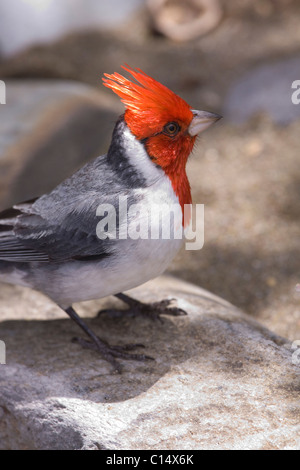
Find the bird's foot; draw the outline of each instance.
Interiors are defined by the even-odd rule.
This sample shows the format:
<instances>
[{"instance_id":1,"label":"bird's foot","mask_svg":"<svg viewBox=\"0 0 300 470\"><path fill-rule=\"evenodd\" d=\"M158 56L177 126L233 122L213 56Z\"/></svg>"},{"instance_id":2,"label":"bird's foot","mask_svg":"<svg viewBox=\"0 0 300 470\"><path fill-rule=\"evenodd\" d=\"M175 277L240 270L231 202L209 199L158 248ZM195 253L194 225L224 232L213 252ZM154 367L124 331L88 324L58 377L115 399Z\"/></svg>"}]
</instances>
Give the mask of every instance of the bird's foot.
<instances>
[{"instance_id":1,"label":"bird's foot","mask_svg":"<svg viewBox=\"0 0 300 470\"><path fill-rule=\"evenodd\" d=\"M122 371L122 367L116 359L117 358L132 360L142 361L147 360L153 360L153 358L149 356L142 354L131 354L127 352L136 348L137 347L145 347L141 344L132 344L121 346L111 346L105 341L98 337L87 325L80 316L79 316L71 306L63 310L76 322L76 324L90 337L90 341L82 338L74 338L73 341L78 343L85 348L91 349L98 352L102 357L112 365L115 371L120 373Z\"/></svg>"},{"instance_id":2,"label":"bird's foot","mask_svg":"<svg viewBox=\"0 0 300 470\"><path fill-rule=\"evenodd\" d=\"M129 344L121 346L112 346L103 340L96 336L97 340L94 337L92 341L81 338L76 337L71 340L75 343L80 344L83 348L92 350L97 352L107 361L111 364L116 372L121 373L122 371L122 367L120 363L115 358L121 359L141 361L150 360L154 360L153 358L144 354L134 354L127 352L133 350L136 348L142 348L146 347L142 344Z\"/></svg>"},{"instance_id":3,"label":"bird's foot","mask_svg":"<svg viewBox=\"0 0 300 470\"><path fill-rule=\"evenodd\" d=\"M98 313L98 317L104 313L112 316L123 316L124 314L132 316L137 316L142 315L142 316L163 322L161 316L162 315L181 316L188 315L183 309L176 307L170 307L170 304L176 299L167 299L157 302L147 304L132 298L125 294L122 293L114 295L119 299L125 302L129 307L129 308L125 310L113 309L108 309L102 310Z\"/></svg>"}]
</instances>

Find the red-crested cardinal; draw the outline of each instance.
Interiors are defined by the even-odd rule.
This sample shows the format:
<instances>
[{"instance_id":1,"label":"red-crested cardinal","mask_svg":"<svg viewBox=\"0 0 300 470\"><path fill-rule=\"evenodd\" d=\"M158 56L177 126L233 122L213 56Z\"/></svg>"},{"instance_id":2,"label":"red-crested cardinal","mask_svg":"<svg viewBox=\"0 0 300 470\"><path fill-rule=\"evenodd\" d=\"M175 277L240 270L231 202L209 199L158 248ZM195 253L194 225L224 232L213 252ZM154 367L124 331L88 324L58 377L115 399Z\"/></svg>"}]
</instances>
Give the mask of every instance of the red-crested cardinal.
<instances>
[{"instance_id":1,"label":"red-crested cardinal","mask_svg":"<svg viewBox=\"0 0 300 470\"><path fill-rule=\"evenodd\" d=\"M119 95L126 108L125 113L119 117L114 129L110 146L107 154L99 157L87 164L51 192L32 201L17 205L0 214L0 281L29 287L44 293L66 312L87 334L91 340L77 340L85 347L90 347L98 352L119 371L121 367L116 358L143 360L148 355L128 353L126 347L110 346L96 335L77 314L72 307L72 303L114 295L128 304L130 311L157 315L164 314L179 315L185 313L181 309L169 306L170 299L152 304L144 304L122 293L159 275L166 269L180 248L183 240L172 236L168 238L160 236L146 237L129 235L129 226L133 221L136 227L145 224L145 213L154 205L162 209L161 218L156 218L151 227L168 217L168 209L176 204L182 211L180 225L188 223L183 217L184 204L191 204L191 192L185 168L197 135L222 117L212 113L194 110L181 98L164 86L140 70L122 67L134 77L133 82L117 73L111 75L105 74L104 85ZM120 215L120 201L127 204L125 218ZM138 204L141 209L131 213L127 206ZM105 235L104 222L111 226ZM116 216L116 231L111 230L114 226L113 216ZM99 233L99 219L103 221L102 229ZM114 209L108 218L110 208Z\"/></svg>"}]
</instances>

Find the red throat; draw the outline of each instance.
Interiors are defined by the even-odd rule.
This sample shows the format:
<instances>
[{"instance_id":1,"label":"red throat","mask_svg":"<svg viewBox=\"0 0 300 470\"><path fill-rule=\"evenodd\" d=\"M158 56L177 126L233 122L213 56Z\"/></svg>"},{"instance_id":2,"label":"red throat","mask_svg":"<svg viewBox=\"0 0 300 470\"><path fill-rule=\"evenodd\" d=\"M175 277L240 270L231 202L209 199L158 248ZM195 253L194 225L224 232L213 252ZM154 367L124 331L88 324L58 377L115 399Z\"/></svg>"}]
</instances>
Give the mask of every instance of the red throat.
<instances>
[{"instance_id":1,"label":"red throat","mask_svg":"<svg viewBox=\"0 0 300 470\"><path fill-rule=\"evenodd\" d=\"M170 180L174 191L178 198L184 212L184 204L191 204L191 194L185 168L188 157L192 150L195 140L188 132L188 128L193 116L191 108L183 99L139 69L135 70L127 66L123 68L132 75L136 82L131 81L117 73L111 75L105 74L103 81L105 86L112 89L121 99L126 107L125 120L129 128L136 138L143 142L150 157L154 163L162 167ZM179 130L176 136L168 136L164 131L166 124L175 122L178 126ZM184 220L185 226L190 220Z\"/></svg>"},{"instance_id":2,"label":"red throat","mask_svg":"<svg viewBox=\"0 0 300 470\"><path fill-rule=\"evenodd\" d=\"M184 205L192 202L190 186L186 173L186 166L187 160L193 148L195 140L195 137L188 136L184 135L180 137L170 145L166 145L164 137L160 135L158 136L150 137L145 144L148 154L153 161L161 166L170 180L174 191L179 200L184 215ZM183 220L184 225L189 224L189 218L187 215L186 220Z\"/></svg>"}]
</instances>

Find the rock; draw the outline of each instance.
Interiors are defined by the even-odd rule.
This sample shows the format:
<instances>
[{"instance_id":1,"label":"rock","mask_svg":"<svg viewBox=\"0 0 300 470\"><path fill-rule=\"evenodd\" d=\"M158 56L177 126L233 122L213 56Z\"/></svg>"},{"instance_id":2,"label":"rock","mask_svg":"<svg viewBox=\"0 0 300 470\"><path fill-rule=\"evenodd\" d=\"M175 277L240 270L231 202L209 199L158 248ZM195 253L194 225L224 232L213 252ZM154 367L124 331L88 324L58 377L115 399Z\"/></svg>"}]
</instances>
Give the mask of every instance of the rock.
<instances>
[{"instance_id":1,"label":"rock","mask_svg":"<svg viewBox=\"0 0 300 470\"><path fill-rule=\"evenodd\" d=\"M48 0L41 5L40 2L19 2L19 0L12 0L9 2L1 2L0 7L1 28L0 33L0 51L5 56L11 55L20 50L37 43L45 43L50 42L74 30L103 29L113 28L119 27L130 18L137 9L142 6L145 0L128 0L125 2L121 0L110 0L110 2L100 2L96 0L61 0L59 3L54 0ZM26 16L26 22L23 21Z\"/></svg>"},{"instance_id":2,"label":"rock","mask_svg":"<svg viewBox=\"0 0 300 470\"><path fill-rule=\"evenodd\" d=\"M6 80L6 104L0 106L0 208L4 208L21 201L35 197L51 189L87 161L106 151L110 142L112 127L117 114L114 100L111 101L107 94L102 94L93 88L80 83L70 81L30 80Z\"/></svg>"},{"instance_id":3,"label":"rock","mask_svg":"<svg viewBox=\"0 0 300 470\"><path fill-rule=\"evenodd\" d=\"M175 41L188 41L199 37L209 33L218 25L221 20L223 12L219 0L187 0L182 4L175 0L148 0L147 4L156 30L167 37Z\"/></svg>"},{"instance_id":4,"label":"rock","mask_svg":"<svg viewBox=\"0 0 300 470\"><path fill-rule=\"evenodd\" d=\"M294 352L289 342L266 329L230 304L202 289L166 275L131 292L144 301L154 301L168 296L177 298L178 305L189 313L187 317L165 318L163 325L143 318L109 317L94 318L97 309L118 304L111 298L76 305L79 312L99 335L113 344L138 342L145 344L146 352L156 359L142 363L126 361L121 375L111 373L111 367L92 351L83 350L76 344L69 342L79 329L45 297L33 291L11 286L0 285L1 316L2 320L0 339L6 342L7 364L1 365L0 386L0 443L2 449L235 449L299 449L299 365L293 364Z\"/></svg>"},{"instance_id":5,"label":"rock","mask_svg":"<svg viewBox=\"0 0 300 470\"><path fill-rule=\"evenodd\" d=\"M230 119L235 123L243 123L250 117L256 113L263 112L268 113L274 121L279 124L287 124L300 118L300 104L293 103L292 96L297 91L291 87L295 81L300 79L300 73L299 69L300 57L299 56L270 63L265 63L251 70L232 84L226 97L223 112L225 117Z\"/></svg>"}]
</instances>

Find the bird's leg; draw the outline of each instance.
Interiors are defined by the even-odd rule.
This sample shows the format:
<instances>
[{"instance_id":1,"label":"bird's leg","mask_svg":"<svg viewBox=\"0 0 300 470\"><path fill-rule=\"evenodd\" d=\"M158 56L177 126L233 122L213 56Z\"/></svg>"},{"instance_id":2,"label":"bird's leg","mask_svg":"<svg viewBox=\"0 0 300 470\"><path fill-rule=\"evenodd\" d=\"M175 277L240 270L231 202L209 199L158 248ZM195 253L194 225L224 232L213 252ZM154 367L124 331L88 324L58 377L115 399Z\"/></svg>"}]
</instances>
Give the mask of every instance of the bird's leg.
<instances>
[{"instance_id":1,"label":"bird's leg","mask_svg":"<svg viewBox=\"0 0 300 470\"><path fill-rule=\"evenodd\" d=\"M149 356L142 354L129 354L127 351L131 350L137 347L145 347L141 344L131 344L123 346L111 346L106 342L98 337L86 324L82 319L75 311L70 305L65 311L76 323L91 339L92 341L87 340L82 338L74 338L74 342L78 343L85 348L91 349L96 351L107 361L112 365L117 372L121 372L121 365L117 362L115 358L128 359L136 360L141 361L148 359L154 359Z\"/></svg>"},{"instance_id":2,"label":"bird's leg","mask_svg":"<svg viewBox=\"0 0 300 470\"><path fill-rule=\"evenodd\" d=\"M129 308L125 310L112 309L108 309L102 310L98 313L98 316L104 313L114 316L118 316L128 314L132 316L136 316L140 315L145 316L154 320L159 320L162 322L160 315L165 314L163 315L179 316L188 315L185 311L177 307L170 307L170 304L176 299L167 299L157 302L147 304L137 300L123 293L115 294L114 296L121 300L127 304Z\"/></svg>"}]
</instances>

